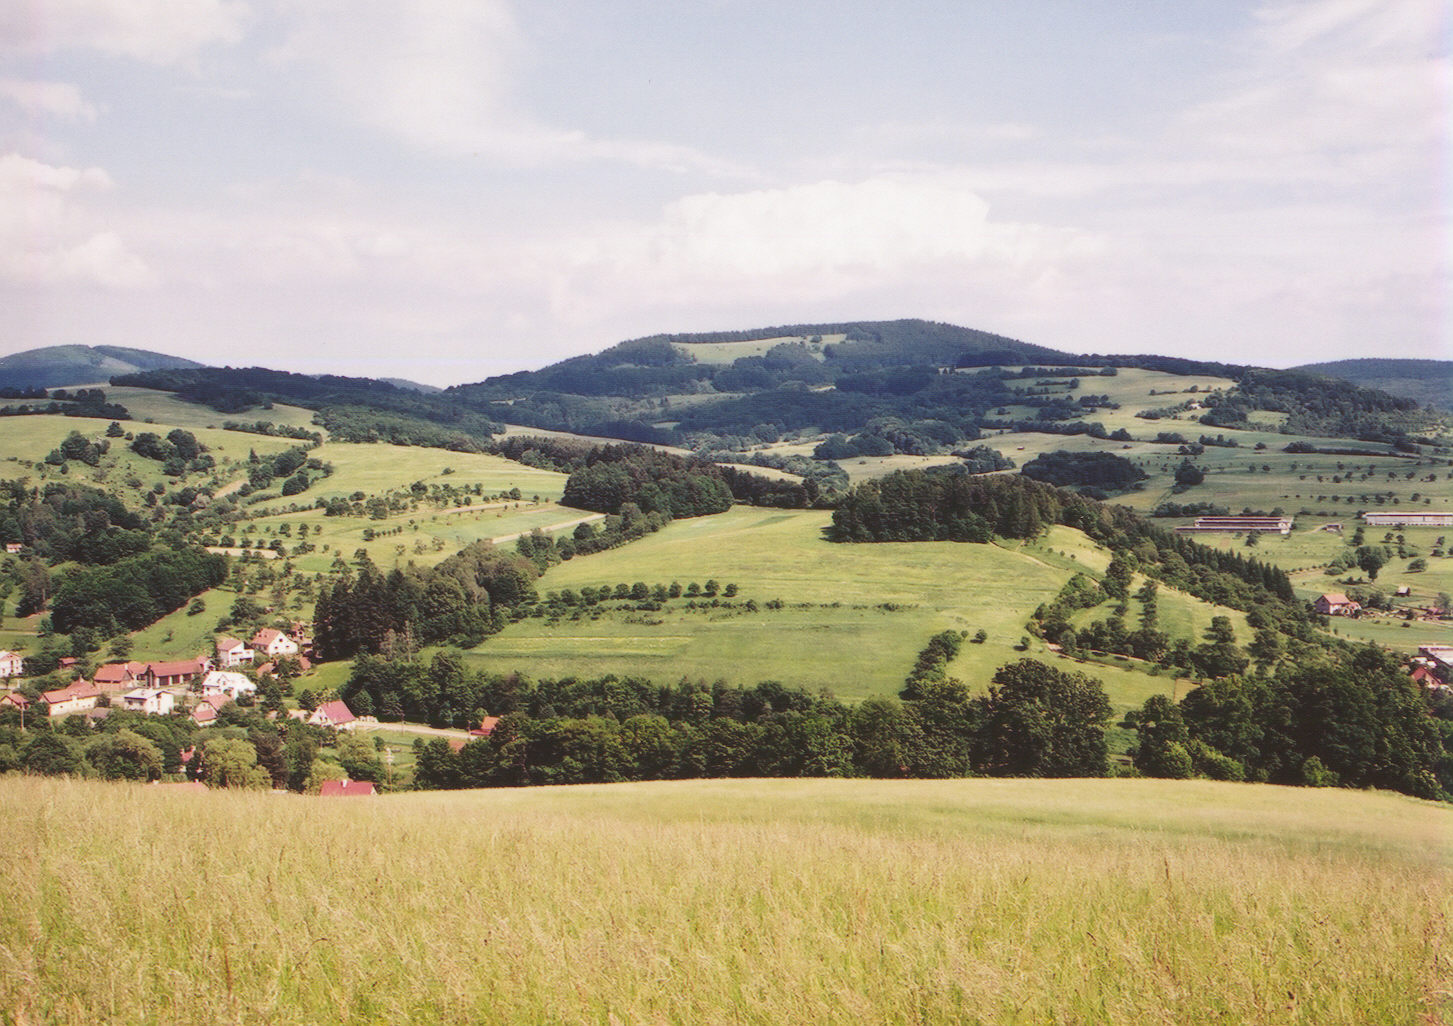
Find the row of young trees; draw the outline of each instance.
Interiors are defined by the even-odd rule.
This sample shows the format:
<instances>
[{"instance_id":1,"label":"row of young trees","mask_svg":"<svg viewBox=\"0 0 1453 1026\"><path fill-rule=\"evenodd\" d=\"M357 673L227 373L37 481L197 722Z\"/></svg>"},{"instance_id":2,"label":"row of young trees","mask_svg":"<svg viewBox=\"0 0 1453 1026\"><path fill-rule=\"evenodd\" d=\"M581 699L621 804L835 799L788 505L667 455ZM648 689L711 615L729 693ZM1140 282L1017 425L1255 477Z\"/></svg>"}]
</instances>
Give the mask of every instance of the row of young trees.
<instances>
[{"instance_id":1,"label":"row of young trees","mask_svg":"<svg viewBox=\"0 0 1453 1026\"><path fill-rule=\"evenodd\" d=\"M426 688L451 709L487 702L501 717L490 736L472 741L455 754L444 740L417 744L416 787L437 788L738 776L845 776L949 778L976 774L1051 777L1104 775L1109 772L1105 732L1111 709L1098 680L1025 659L1000 668L987 695L971 697L962 683L945 677L916 699L875 698L855 706L770 682L747 688L690 684L659 686L639 679L614 677L537 683L518 676L492 677L467 672L457 657L444 652L430 665L361 659L345 692L346 700L391 709L428 698Z\"/></svg>"}]
</instances>

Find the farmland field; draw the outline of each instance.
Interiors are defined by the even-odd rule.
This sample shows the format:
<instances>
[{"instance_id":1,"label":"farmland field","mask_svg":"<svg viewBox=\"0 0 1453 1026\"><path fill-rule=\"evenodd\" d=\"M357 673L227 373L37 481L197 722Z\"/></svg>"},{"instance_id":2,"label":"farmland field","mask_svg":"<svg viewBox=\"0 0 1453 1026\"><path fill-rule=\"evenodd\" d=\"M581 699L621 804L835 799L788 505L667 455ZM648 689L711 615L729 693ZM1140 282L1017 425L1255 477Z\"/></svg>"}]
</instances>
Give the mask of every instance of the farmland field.
<instances>
[{"instance_id":1,"label":"farmland field","mask_svg":"<svg viewBox=\"0 0 1453 1026\"><path fill-rule=\"evenodd\" d=\"M991 1022L1425 1024L1448 1016L1453 879L1448 808L1388 794L1166 781L709 781L421 794L343 801L240 792L176 793L164 788L9 777L0 781L0 886L0 1003L8 1022L75 1024L648 1022L841 1023Z\"/></svg>"}]
</instances>

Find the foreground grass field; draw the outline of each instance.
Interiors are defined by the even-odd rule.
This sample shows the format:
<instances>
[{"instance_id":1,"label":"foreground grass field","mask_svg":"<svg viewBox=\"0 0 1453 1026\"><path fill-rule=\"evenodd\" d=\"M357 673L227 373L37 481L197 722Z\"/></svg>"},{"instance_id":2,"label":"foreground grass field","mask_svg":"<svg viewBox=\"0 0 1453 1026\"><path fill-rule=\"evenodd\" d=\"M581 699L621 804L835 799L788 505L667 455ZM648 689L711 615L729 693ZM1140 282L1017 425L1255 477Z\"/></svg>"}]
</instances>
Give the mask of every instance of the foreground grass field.
<instances>
[{"instance_id":1,"label":"foreground grass field","mask_svg":"<svg viewBox=\"0 0 1453 1026\"><path fill-rule=\"evenodd\" d=\"M1450 810L1385 794L1155 781L724 781L408 795L340 802L252 793L173 793L163 788L12 778L1 780L0 1023L670 1023L1441 1023L1450 1012Z\"/></svg>"}]
</instances>

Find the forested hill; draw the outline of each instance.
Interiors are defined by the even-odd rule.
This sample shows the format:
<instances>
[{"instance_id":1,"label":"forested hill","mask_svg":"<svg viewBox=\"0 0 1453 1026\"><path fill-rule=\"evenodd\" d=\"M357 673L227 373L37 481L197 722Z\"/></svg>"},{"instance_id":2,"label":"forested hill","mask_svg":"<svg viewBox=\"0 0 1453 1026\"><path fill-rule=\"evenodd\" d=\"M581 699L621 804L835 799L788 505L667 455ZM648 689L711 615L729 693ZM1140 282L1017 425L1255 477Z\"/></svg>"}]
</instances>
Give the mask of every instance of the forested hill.
<instances>
[{"instance_id":1,"label":"forested hill","mask_svg":"<svg viewBox=\"0 0 1453 1026\"><path fill-rule=\"evenodd\" d=\"M150 371L113 377L112 384L165 390L223 413L239 413L274 402L282 402L318 411L317 419L337 440L360 442L384 441L399 444L432 446L459 451L480 451L500 429L498 423L461 403L437 393L420 392L377 379L329 375L306 375L255 367L237 368L224 367Z\"/></svg>"},{"instance_id":2,"label":"forested hill","mask_svg":"<svg viewBox=\"0 0 1453 1026\"><path fill-rule=\"evenodd\" d=\"M0 389L53 388L103 383L114 376L136 372L176 368L199 368L204 365L190 360L145 350L114 346L63 345L33 349L0 358Z\"/></svg>"},{"instance_id":3,"label":"forested hill","mask_svg":"<svg viewBox=\"0 0 1453 1026\"><path fill-rule=\"evenodd\" d=\"M968 367L1075 361L1074 355L987 332L936 322L907 319L898 321L778 326L753 330L687 334L661 334L622 342L596 354L571 358L540 370L503 375L448 390L462 397L495 399L527 392L544 391L586 395L650 395L695 391L700 384L714 385L716 391L744 391L794 381L810 384L828 383L841 373L858 373L899 366ZM707 362L691 351L693 347L762 341L782 340L760 354L747 350L741 358Z\"/></svg>"},{"instance_id":4,"label":"forested hill","mask_svg":"<svg viewBox=\"0 0 1453 1026\"><path fill-rule=\"evenodd\" d=\"M1292 370L1337 378L1367 388L1377 389L1438 408L1453 410L1453 361L1436 360L1367 358L1308 364Z\"/></svg>"}]
</instances>

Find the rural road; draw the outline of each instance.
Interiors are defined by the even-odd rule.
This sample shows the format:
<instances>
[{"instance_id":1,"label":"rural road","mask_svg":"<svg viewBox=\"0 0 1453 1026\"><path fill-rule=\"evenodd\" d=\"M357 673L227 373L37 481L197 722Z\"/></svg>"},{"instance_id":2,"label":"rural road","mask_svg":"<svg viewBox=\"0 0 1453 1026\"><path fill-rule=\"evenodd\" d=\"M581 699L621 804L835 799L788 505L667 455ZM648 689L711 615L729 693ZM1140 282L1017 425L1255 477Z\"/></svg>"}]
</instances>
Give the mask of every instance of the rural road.
<instances>
[{"instance_id":1,"label":"rural road","mask_svg":"<svg viewBox=\"0 0 1453 1026\"><path fill-rule=\"evenodd\" d=\"M597 513L578 518L540 527L539 530L546 533L575 526L584 523L596 522L606 518L606 514ZM522 535L532 532L518 532L489 539L496 545L518 540Z\"/></svg>"}]
</instances>

